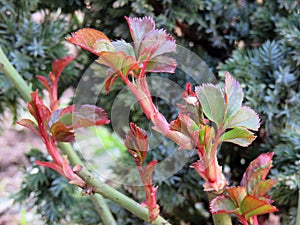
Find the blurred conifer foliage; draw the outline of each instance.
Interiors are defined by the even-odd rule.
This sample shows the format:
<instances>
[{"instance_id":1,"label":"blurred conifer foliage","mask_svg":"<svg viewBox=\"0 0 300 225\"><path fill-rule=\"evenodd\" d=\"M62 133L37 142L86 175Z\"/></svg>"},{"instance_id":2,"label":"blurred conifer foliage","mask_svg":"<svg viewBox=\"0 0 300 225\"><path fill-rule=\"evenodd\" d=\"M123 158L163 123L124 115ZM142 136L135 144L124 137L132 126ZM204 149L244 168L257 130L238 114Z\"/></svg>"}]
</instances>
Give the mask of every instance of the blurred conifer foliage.
<instances>
[{"instance_id":1,"label":"blurred conifer foliage","mask_svg":"<svg viewBox=\"0 0 300 225\"><path fill-rule=\"evenodd\" d=\"M262 119L262 125L255 143L249 148L245 149L223 144L220 158L229 179L235 183L239 180L249 162L262 152L275 151L273 174L279 181L272 194L277 206L280 207L283 224L292 224L295 217L296 198L299 187L297 182L298 164L300 157L300 126L299 122L300 104L300 68L300 0L276 0L272 1L258 0L156 0L85 0L59 0L49 1L35 0L7 1L1 1L0 28L1 36L0 43L17 69L28 81L37 86L35 74L47 75L46 71L50 71L51 60L61 56L66 52L62 43L66 34L80 27L92 27L100 30L111 38L129 40L129 31L123 16L152 16L158 26L173 34L179 44L190 49L201 57L222 80L223 72L228 70L243 86L247 104L256 110ZM163 215L176 225L185 220L191 224L208 224L206 197L201 188L201 181L193 170L186 166L172 177L158 184L160 186L158 194ZM16 93L6 79L1 76L1 109L10 105L16 105ZM62 88L75 84L70 81L79 74L95 59L90 55L78 53L82 57L81 64L77 71L64 76ZM124 210L113 204L111 208L115 214L119 224L143 224ZM69 20L59 16L55 20L50 17L39 23L32 20L32 13L43 9L52 14L58 10L63 15L70 15ZM162 160L173 151L174 147L171 143L166 143L155 150L149 152L149 160L155 159ZM109 111L114 94L118 93L118 84L109 96L103 97L99 103ZM65 216L57 213L55 218L50 216L52 208L48 207L49 213L44 215L49 224L59 223ZM132 113L132 119L142 127L147 127L146 121L141 115ZM142 199L135 188L121 187L126 194ZM182 87L187 80L178 73L167 77L177 81ZM78 215L86 211L66 207L69 215ZM27 178L21 192L28 191L32 180ZM169 113L169 119L175 117L163 104L160 108L164 113ZM126 175L126 170L120 167L113 169L115 173ZM87 218L82 214L81 224L90 224L84 222ZM79 10L83 14L82 18L76 16ZM33 184L42 186L45 184L37 182ZM125 160L129 155L122 155ZM60 196L53 195L52 199ZM157 105L161 104L158 98ZM24 200L27 195L22 195Z\"/></svg>"}]
</instances>

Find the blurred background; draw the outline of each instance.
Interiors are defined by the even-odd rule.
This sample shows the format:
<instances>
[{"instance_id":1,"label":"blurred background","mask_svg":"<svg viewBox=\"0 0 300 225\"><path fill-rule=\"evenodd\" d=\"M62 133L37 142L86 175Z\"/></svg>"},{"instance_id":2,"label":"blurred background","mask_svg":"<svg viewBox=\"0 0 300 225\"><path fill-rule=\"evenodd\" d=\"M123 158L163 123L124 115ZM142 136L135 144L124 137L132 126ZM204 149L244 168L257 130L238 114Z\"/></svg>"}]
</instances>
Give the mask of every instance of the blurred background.
<instances>
[{"instance_id":1,"label":"blurred background","mask_svg":"<svg viewBox=\"0 0 300 225\"><path fill-rule=\"evenodd\" d=\"M65 56L67 52L78 55L75 62L68 66L61 77L59 93L64 95L66 104L72 101L72 94L85 70L96 58L89 53L75 48L65 42L64 38L81 27L90 27L100 30L113 40L121 38L130 41L129 31L124 16L140 17L147 16L153 17L158 27L166 29L176 39L177 43L191 50L206 62L221 83L225 71L229 71L242 85L245 93L245 104L251 107L260 115L262 124L254 144L246 149L229 144L223 144L219 154L219 159L232 186L238 184L245 169L251 160L263 152L274 151L275 154L271 176L279 181L270 193L280 211L277 215L264 216L265 224L277 224L290 225L296 224L295 220L299 185L300 129L300 4L300 0L276 0L272 1L260 0L156 0L92 0L88 1L80 0L0 0L0 45L11 62L33 89L42 88L35 76L40 75L47 76L51 70L52 60ZM44 149L40 140L28 131L15 126L15 121L26 115L25 103L20 100L18 93L4 75L0 73L0 144L0 225L76 224L93 225L102 223L89 198L80 196L80 191L68 184L66 180L49 169L36 167L34 160L48 160L47 155L38 149ZM159 183L158 197L162 215L172 223L182 225L211 224L206 195L202 190L202 180L189 165L198 158L193 156L189 163L172 177ZM103 144L93 146L96 155L111 148L119 152L119 156L124 161L132 159L116 138L110 129L99 128L96 132ZM146 224L111 202L110 207L120 225ZM174 144L167 142L148 154L147 160L157 159L162 160L174 150ZM108 96L99 97L99 105L110 113L112 101L122 87L122 83L117 83ZM140 202L143 198L141 189L119 185L118 189ZM147 126L147 122L138 108L132 108L131 120L136 122L142 127ZM159 99L155 102L169 120L177 115ZM126 170L126 165L116 167L110 166L110 172L131 179ZM188 80L178 72L170 78L183 87ZM169 78L168 74L161 75Z\"/></svg>"}]
</instances>

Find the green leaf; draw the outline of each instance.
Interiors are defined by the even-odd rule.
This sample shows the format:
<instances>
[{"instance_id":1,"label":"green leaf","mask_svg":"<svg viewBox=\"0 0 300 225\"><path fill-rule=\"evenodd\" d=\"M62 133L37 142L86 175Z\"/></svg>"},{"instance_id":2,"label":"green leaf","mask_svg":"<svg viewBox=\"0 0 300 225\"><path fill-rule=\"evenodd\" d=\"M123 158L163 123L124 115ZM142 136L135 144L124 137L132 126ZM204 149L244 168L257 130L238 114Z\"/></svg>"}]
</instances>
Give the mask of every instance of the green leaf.
<instances>
[{"instance_id":1,"label":"green leaf","mask_svg":"<svg viewBox=\"0 0 300 225\"><path fill-rule=\"evenodd\" d=\"M215 122L218 128L223 124L225 110L226 108L223 94L219 88L211 84L205 84L195 88L195 91L198 98L202 106L203 111L207 118L212 121Z\"/></svg>"},{"instance_id":2,"label":"green leaf","mask_svg":"<svg viewBox=\"0 0 300 225\"><path fill-rule=\"evenodd\" d=\"M238 82L228 73L226 73L225 76L226 76L225 83L225 101L227 106L226 115L226 121L230 120L239 110L241 108L243 99L243 92L242 88Z\"/></svg>"},{"instance_id":3,"label":"green leaf","mask_svg":"<svg viewBox=\"0 0 300 225\"><path fill-rule=\"evenodd\" d=\"M251 132L246 129L242 128L233 128L233 129L226 132L221 136L220 140L221 140L224 142L229 142L234 143L241 146L245 147L249 145L255 140L256 136Z\"/></svg>"},{"instance_id":4,"label":"green leaf","mask_svg":"<svg viewBox=\"0 0 300 225\"><path fill-rule=\"evenodd\" d=\"M257 113L250 108L245 106L244 106L239 109L239 111L227 122L226 127L227 128L242 127L252 130L257 131L260 125L259 117L258 117Z\"/></svg>"},{"instance_id":5,"label":"green leaf","mask_svg":"<svg viewBox=\"0 0 300 225\"><path fill-rule=\"evenodd\" d=\"M114 46L109 40L105 39L99 39L101 40L96 40L95 44L94 45L95 51L100 53L101 56L101 52L115 52L116 50Z\"/></svg>"},{"instance_id":6,"label":"green leaf","mask_svg":"<svg viewBox=\"0 0 300 225\"><path fill-rule=\"evenodd\" d=\"M244 199L241 205L241 210L245 218L248 219L253 216L260 215L272 212L274 212L278 211L278 209L270 204L269 202L261 200L253 196L247 195Z\"/></svg>"},{"instance_id":7,"label":"green leaf","mask_svg":"<svg viewBox=\"0 0 300 225\"><path fill-rule=\"evenodd\" d=\"M237 211L237 207L236 206L229 196L226 196L222 195L213 199L210 203L210 211L212 214L216 214L229 213L229 214L234 213Z\"/></svg>"}]
</instances>

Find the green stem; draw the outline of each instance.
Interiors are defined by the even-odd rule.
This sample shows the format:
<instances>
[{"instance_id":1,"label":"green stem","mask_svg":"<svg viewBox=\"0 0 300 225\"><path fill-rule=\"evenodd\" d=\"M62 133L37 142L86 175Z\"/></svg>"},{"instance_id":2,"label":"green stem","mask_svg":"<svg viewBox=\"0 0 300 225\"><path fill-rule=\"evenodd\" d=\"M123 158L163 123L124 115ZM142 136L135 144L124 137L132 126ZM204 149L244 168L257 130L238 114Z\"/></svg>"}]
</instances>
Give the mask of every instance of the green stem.
<instances>
[{"instance_id":1,"label":"green stem","mask_svg":"<svg viewBox=\"0 0 300 225\"><path fill-rule=\"evenodd\" d=\"M140 204L123 194L106 184L95 178L87 169L83 168L78 174L93 190L95 192L101 195L105 198L109 199L132 213L145 221L149 221L148 210ZM73 165L78 164L83 166L83 162L72 148L70 144L64 143L60 143L58 145L63 152L68 155L68 158ZM160 216L150 224L154 225L172 225Z\"/></svg>"},{"instance_id":2,"label":"green stem","mask_svg":"<svg viewBox=\"0 0 300 225\"><path fill-rule=\"evenodd\" d=\"M96 198L102 197L102 196L118 204L122 207L126 209L145 221L149 221L149 217L147 209L125 195L119 192L113 188L106 184L94 178L92 174L88 170L84 169L78 174L86 181L86 183L94 188L96 193L101 194ZM16 70L11 64L5 55L0 46L0 70L3 71L7 78L9 78L20 93L24 101L30 101L31 98L30 95L31 90L24 80ZM77 154L73 149L70 144L64 143L59 143L60 148L68 157L72 165L78 164L83 166L83 163L80 158ZM172 225L163 218L159 216L156 220L151 223L153 225ZM107 219L112 217L112 215L106 215ZM110 210L106 210L107 213L111 214ZM104 224L107 225L111 225L114 223ZM102 201L103 205L107 202ZM97 199L101 201L101 199ZM99 203L99 201L96 202Z\"/></svg>"},{"instance_id":3,"label":"green stem","mask_svg":"<svg viewBox=\"0 0 300 225\"><path fill-rule=\"evenodd\" d=\"M104 197L109 199L122 207L126 209L143 220L149 222L149 219L148 210L140 204L123 194L106 184L100 181L93 176L89 171L84 168L77 174L88 184L88 186L92 187L93 192L100 194ZM154 225L171 225L170 223L160 216L157 216L159 217L150 224Z\"/></svg>"},{"instance_id":4,"label":"green stem","mask_svg":"<svg viewBox=\"0 0 300 225\"><path fill-rule=\"evenodd\" d=\"M100 195L94 195L90 197L93 203L96 208L96 209L102 220L105 225L117 225L117 224L112 215L109 208L106 203L104 198Z\"/></svg>"},{"instance_id":5,"label":"green stem","mask_svg":"<svg viewBox=\"0 0 300 225\"><path fill-rule=\"evenodd\" d=\"M28 102L31 98L30 96L31 88L30 88L22 77L12 65L4 53L0 45L0 69L13 84L20 93L24 101Z\"/></svg>"},{"instance_id":6,"label":"green stem","mask_svg":"<svg viewBox=\"0 0 300 225\"><path fill-rule=\"evenodd\" d=\"M212 214L214 225L232 225L232 221L230 215L226 214ZM219 195L211 192L207 192L209 202L212 202L210 201Z\"/></svg>"},{"instance_id":7,"label":"green stem","mask_svg":"<svg viewBox=\"0 0 300 225\"><path fill-rule=\"evenodd\" d=\"M93 195L95 196L91 196L91 199L96 209L96 210L100 216L104 225L117 225L117 224L108 206L103 197L104 196L98 195ZM62 152L68 156L68 160L70 161L72 165L77 165L75 164L83 165L82 161L78 155L74 150L71 145L72 144L60 142L59 141L58 146Z\"/></svg>"},{"instance_id":8,"label":"green stem","mask_svg":"<svg viewBox=\"0 0 300 225\"><path fill-rule=\"evenodd\" d=\"M22 77L9 61L5 54L4 53L1 47L0 48L0 69L10 81L14 84L15 88L19 91L23 100L27 102L31 100L30 94L31 90L31 88L30 88ZM94 197L96 203L100 205L95 205L96 207L104 209L101 214L99 213L105 225L117 225L105 201L104 201L102 196L99 195ZM73 154L68 157L74 162L80 160L80 159L77 154ZM70 152L70 148L65 148L63 149L68 149Z\"/></svg>"}]
</instances>

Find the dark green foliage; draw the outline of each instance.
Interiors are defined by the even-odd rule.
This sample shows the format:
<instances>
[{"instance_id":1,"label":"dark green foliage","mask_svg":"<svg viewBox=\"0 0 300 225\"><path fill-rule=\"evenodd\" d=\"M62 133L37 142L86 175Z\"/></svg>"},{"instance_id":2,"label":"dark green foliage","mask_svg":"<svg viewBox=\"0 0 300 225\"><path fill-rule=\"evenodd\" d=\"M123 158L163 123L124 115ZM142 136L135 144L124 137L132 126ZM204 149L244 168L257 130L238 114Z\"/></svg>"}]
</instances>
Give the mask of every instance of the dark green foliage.
<instances>
[{"instance_id":1,"label":"dark green foliage","mask_svg":"<svg viewBox=\"0 0 300 225\"><path fill-rule=\"evenodd\" d=\"M1 12L12 11L20 8L19 12L10 16L0 14L1 44L22 75L37 87L37 81L31 78L36 74L48 75L51 61L64 53L61 42L66 34L80 27L92 27L100 30L113 40L121 38L129 40L128 27L123 16L153 16L158 27L164 28L176 38L178 44L189 48L198 55L215 71L229 71L243 86L245 94L245 104L255 109L262 119L262 125L256 142L247 149L229 144L223 145L219 156L223 166L230 169L225 173L233 185L237 184L249 162L262 152L275 150L273 177L280 179L277 185L271 193L279 207L284 218L283 224L289 224L295 213L294 209L298 187L296 182L298 167L296 163L300 158L299 140L300 86L300 32L299 1L289 0L265 1L243 0L234 1L226 0L178 0L139 0L135 1L123 0L91 0L88 5L81 0L47 1L29 1L21 0L17 8L15 1L2 1ZM177 225L182 220L196 224L208 224L206 215L201 213L208 209L205 196L201 186L201 180L193 169L187 167L196 157L192 157L190 163L172 177L158 184L158 199L164 216ZM30 13L38 9L35 7L47 8L52 12L61 7L62 12L73 15L72 19L68 22L46 20L43 24L31 22ZM143 224L136 217L112 203L111 208L115 215L119 224ZM1 75L1 104L16 105L15 99L16 93ZM158 148L149 152L147 160L164 159L174 150L172 144L164 143ZM110 116L110 108L115 97L123 86L119 82L108 96L101 95L98 99L98 104L108 110ZM89 210L83 210L79 207L70 211L72 221L80 217L83 224L89 224L89 219L98 218ZM132 120L145 129L150 127L138 106L132 112ZM95 58L88 53L80 51L80 70L84 71ZM123 186L122 191L128 195L136 198L139 202L143 201L142 191ZM183 87L186 80L180 72L174 75L163 75L175 80ZM74 15L75 8L86 14L80 23ZM128 153L121 158L123 162L133 162ZM168 112L161 100L157 99L158 108ZM91 208L90 202L77 201L70 197L77 204L88 204L83 207ZM64 180L55 173L47 171L47 176L55 176L55 179ZM38 189L24 191L23 198L31 192L40 193ZM121 167L114 170L119 174L127 174ZM176 113L166 115L169 120L175 117ZM71 84L63 79L63 88ZM70 205L66 199L66 208ZM199 204L204 208L199 211ZM46 171L43 167L38 171ZM57 204L65 204L61 200ZM44 199L41 194L38 198Z\"/></svg>"},{"instance_id":2,"label":"dark green foliage","mask_svg":"<svg viewBox=\"0 0 300 225\"><path fill-rule=\"evenodd\" d=\"M91 201L86 197L81 196L80 191L77 187L70 185L66 179L59 175L54 171L48 168L42 167L35 165L35 160L47 161L47 158L38 149L32 149L26 156L32 166L26 168L24 178L21 186L21 190L14 196L15 202L27 202L28 207L36 207L37 213L41 215L46 224L52 225L61 224L79 223L89 225L99 223L99 217ZM84 208L86 210L80 210Z\"/></svg>"},{"instance_id":3,"label":"dark green foliage","mask_svg":"<svg viewBox=\"0 0 300 225\"><path fill-rule=\"evenodd\" d=\"M262 125L260 131L258 140L254 145L255 147L249 149L263 151L275 151L274 163L274 167L271 171L273 177L279 179L278 183L271 193L273 198L281 210L282 214L288 216L283 216L284 224L290 223L292 218L287 215L293 211L292 207L297 205L297 199L298 187L297 182L299 170L298 164L300 155L300 125L299 121L300 111L300 76L299 63L300 51L299 47L300 17L296 10L296 5L291 2L289 6L287 1L278 1L280 4L280 10L281 14L285 8L289 13L285 16L276 15L272 20L274 24L273 36L256 48L244 48L234 51L231 57L223 64L218 65L221 71L229 71L243 84L245 93L246 103L255 109L259 114L262 119ZM275 15L274 11L270 11Z\"/></svg>"},{"instance_id":4,"label":"dark green foliage","mask_svg":"<svg viewBox=\"0 0 300 225\"><path fill-rule=\"evenodd\" d=\"M26 81L32 85L32 89L41 88L41 85L35 77L37 75L47 76L51 70L51 66L53 61L66 55L68 51L63 42L65 36L69 33L67 28L72 24L65 19L63 15L57 16L52 15L48 12L44 11L39 11L41 17L45 17L39 22L33 19L32 13L37 13L39 9L37 0L33 1L28 0L14 1L5 1L0 2L0 44L4 52L17 70ZM0 96L1 100L0 107L0 114L7 107L15 110L17 101L19 94L12 86L5 76L0 72ZM70 86L75 80L79 73L75 71L73 65L64 71L64 78L62 79L60 92Z\"/></svg>"}]
</instances>

